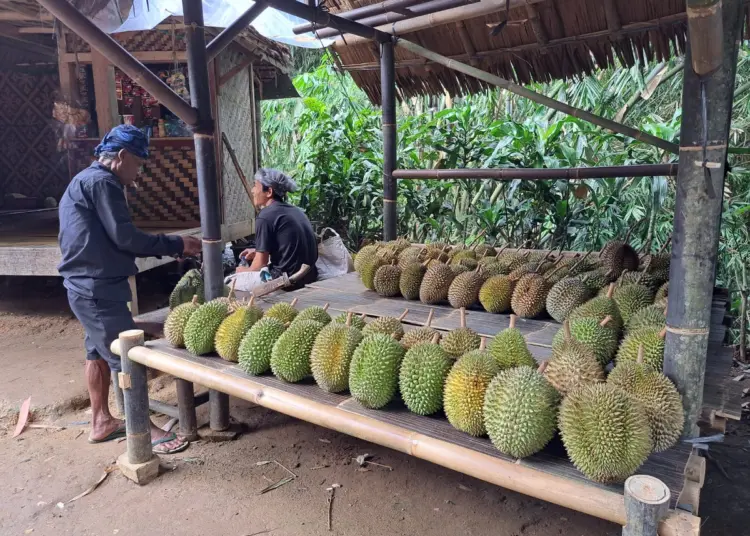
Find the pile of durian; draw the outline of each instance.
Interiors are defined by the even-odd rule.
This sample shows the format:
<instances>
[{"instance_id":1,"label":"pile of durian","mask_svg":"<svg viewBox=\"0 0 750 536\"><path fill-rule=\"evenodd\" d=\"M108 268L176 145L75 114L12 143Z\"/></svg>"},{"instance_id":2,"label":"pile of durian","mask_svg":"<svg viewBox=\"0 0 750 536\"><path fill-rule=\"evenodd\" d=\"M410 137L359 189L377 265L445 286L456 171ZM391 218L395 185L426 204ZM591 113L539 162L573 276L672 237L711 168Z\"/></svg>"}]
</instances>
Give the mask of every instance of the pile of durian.
<instances>
[{"instance_id":1,"label":"pile of durian","mask_svg":"<svg viewBox=\"0 0 750 536\"><path fill-rule=\"evenodd\" d=\"M296 301L276 303L264 312L252 302L239 302L231 295L201 304L199 296L174 306L164 326L167 342L197 355L216 353L251 375L272 374L285 382L298 382L310 376L327 392L348 392L366 408L380 409L400 398L410 411L423 416L443 412L453 427L472 436L488 436L497 449L519 459L539 452L559 433L569 458L584 475L597 482L621 482L636 471L651 453L666 450L677 442L683 427L682 399L671 381L662 374L666 296L654 305L654 287L661 277L648 269L630 276L622 267L618 283L612 281L611 264L625 265L622 245L600 253L602 267L589 266L606 286L600 296L574 275L556 282L569 281L566 291L545 292L545 301L556 295L554 309L564 323L553 341L551 359L538 366L512 313L508 327L489 340L468 326L466 307L460 307L460 327L446 333L432 327L433 310L424 326L403 328L408 309L399 317L380 317L367 321L349 311L332 318L327 305L297 309ZM430 304L451 297L451 285L436 298L438 285L423 285L429 278L457 280L461 275L478 274L476 268L453 277L446 275L462 262L452 263L444 245L414 249L407 245L399 253L396 262L368 263L360 252L356 259L361 277L383 288L384 280L390 281L392 292L410 296L423 294ZM487 301L492 293L486 285L501 273L471 287ZM513 271L528 264L529 254L515 256ZM507 265L501 254L477 266ZM533 270L526 275L545 279L545 275ZM435 255L434 265L418 257ZM411 255L413 260L400 263L399 258ZM563 270L562 260L550 270ZM570 274L576 262L566 265ZM547 261L539 257L536 267Z\"/></svg>"},{"instance_id":2,"label":"pile of durian","mask_svg":"<svg viewBox=\"0 0 750 536\"><path fill-rule=\"evenodd\" d=\"M632 302L623 312L626 322L634 308L640 308L641 303L661 303L666 296L669 267L669 255L663 252L641 258L631 246L620 240L611 241L597 254L568 256L545 251L497 249L484 243L470 248L439 243L412 246L405 238L366 246L356 254L354 264L364 286L385 297L401 297L431 305L448 303L455 308L480 307L491 313L513 313L523 318L537 318L547 314L561 323L572 310L598 294L606 294L609 284L615 281L617 301Z\"/></svg>"}]
</instances>

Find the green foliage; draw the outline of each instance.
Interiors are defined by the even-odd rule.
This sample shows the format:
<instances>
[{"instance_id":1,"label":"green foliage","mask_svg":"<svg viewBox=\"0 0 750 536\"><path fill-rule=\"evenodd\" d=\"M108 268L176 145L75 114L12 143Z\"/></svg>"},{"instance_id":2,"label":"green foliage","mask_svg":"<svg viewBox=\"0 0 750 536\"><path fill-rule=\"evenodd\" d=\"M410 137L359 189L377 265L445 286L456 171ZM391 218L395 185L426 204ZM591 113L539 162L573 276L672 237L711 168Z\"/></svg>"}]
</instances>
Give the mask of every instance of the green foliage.
<instances>
[{"instance_id":1,"label":"green foliage","mask_svg":"<svg viewBox=\"0 0 750 536\"><path fill-rule=\"evenodd\" d=\"M399 181L398 232L414 241L467 241L486 229L485 241L518 246L528 242L538 247L594 250L633 227L632 246L655 252L672 232L675 185L674 177L567 180L526 181L516 180ZM263 164L290 172L301 186L292 201L302 206L316 227L334 227L353 251L382 235L382 138L379 109L372 105L350 76L339 74L327 56L316 69L310 70L309 58L297 61L305 68L293 81L302 98L264 102ZM454 100L444 96L418 97L403 100L398 108L398 167L410 169L453 168L521 168L611 166L676 161L676 156L534 103L499 89ZM531 89L576 106L620 121L673 142L679 142L681 115L681 58L670 62L607 70L571 83L564 81L532 85ZM750 255L750 174L746 168L747 154L730 157L731 171L726 180L718 284L736 289ZM750 105L750 49L743 47L739 56L734 120L730 134L732 146L749 147Z\"/></svg>"}]
</instances>

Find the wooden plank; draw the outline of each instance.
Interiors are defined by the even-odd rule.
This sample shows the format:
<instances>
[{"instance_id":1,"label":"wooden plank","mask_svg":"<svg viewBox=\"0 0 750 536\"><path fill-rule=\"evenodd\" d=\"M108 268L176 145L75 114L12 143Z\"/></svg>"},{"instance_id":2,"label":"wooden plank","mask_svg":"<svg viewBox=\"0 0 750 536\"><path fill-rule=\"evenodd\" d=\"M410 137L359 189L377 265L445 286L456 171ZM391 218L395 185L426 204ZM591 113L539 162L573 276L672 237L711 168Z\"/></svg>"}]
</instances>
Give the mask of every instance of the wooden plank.
<instances>
[{"instance_id":1,"label":"wooden plank","mask_svg":"<svg viewBox=\"0 0 750 536\"><path fill-rule=\"evenodd\" d=\"M115 76L114 65L100 53L94 50L92 53L92 65L94 89L99 135L103 136L119 123L118 118L118 109L115 88Z\"/></svg>"},{"instance_id":2,"label":"wooden plank","mask_svg":"<svg viewBox=\"0 0 750 536\"><path fill-rule=\"evenodd\" d=\"M173 63L175 55L172 51L131 51L130 54L143 63ZM83 52L77 54L78 63L87 64L93 62L93 54L90 52ZM62 58L64 62L71 63L76 63L76 53L65 53ZM187 61L186 51L177 51L176 53L178 62L183 63Z\"/></svg>"},{"instance_id":3,"label":"wooden plank","mask_svg":"<svg viewBox=\"0 0 750 536\"><path fill-rule=\"evenodd\" d=\"M78 102L80 97L75 63L67 63L61 60L63 56L66 52L67 34L62 27L57 34L58 67L61 90L64 98L74 102Z\"/></svg>"}]
</instances>

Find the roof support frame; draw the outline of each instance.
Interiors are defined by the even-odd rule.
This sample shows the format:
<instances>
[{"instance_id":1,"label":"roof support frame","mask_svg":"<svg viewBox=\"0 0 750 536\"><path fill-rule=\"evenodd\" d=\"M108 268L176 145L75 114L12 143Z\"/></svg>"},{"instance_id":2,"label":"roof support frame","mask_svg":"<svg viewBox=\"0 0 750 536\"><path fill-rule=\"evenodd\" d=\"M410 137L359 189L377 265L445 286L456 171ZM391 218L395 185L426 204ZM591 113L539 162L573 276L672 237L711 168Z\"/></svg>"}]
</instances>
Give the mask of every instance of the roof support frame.
<instances>
[{"instance_id":1,"label":"roof support frame","mask_svg":"<svg viewBox=\"0 0 750 536\"><path fill-rule=\"evenodd\" d=\"M406 11L412 6L421 2L423 0L386 0L379 3L369 5L336 14L340 17L349 20L354 20L358 21L364 18L382 14L390 11L397 12ZM312 23L307 23L293 28L293 32L297 35L307 33L322 28Z\"/></svg>"},{"instance_id":2,"label":"roof support frame","mask_svg":"<svg viewBox=\"0 0 750 536\"><path fill-rule=\"evenodd\" d=\"M266 9L267 5L265 1L261 0L257 0L252 6L241 15L229 26L220 32L206 47L207 57L208 61L212 60L231 44L236 37Z\"/></svg>"}]
</instances>

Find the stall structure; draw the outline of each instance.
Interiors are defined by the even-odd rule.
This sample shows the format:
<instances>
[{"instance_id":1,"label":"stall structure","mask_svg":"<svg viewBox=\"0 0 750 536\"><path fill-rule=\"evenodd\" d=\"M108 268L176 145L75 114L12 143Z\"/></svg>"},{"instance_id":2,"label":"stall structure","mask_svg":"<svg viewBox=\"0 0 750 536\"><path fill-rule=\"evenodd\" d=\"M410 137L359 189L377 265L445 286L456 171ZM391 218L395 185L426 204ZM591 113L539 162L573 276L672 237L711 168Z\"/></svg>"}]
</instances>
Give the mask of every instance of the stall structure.
<instances>
[{"instance_id":1,"label":"stall structure","mask_svg":"<svg viewBox=\"0 0 750 536\"><path fill-rule=\"evenodd\" d=\"M31 275L56 276L60 255L57 246L58 226L55 207L39 208L41 199L58 201L71 177L91 163L95 146L109 129L123 122L135 124L150 134L150 157L135 187L126 192L134 224L149 233L200 234L200 214L194 138L188 126L168 107L75 34L58 24L55 29L47 12L24 15L0 4L0 20L10 19L20 39L33 38L51 51L46 63L48 88L45 94L33 93L23 105L36 121L28 125L26 112L2 121L20 123L3 149L8 168L3 174L2 194L24 194L26 199L9 199L10 207L0 214L0 275ZM262 37L251 28L245 28L209 63L208 78L215 129L226 136L227 143L216 137L216 173L220 205L221 240L232 241L253 234L254 213L247 188L229 154L228 146L234 150L241 172L250 180L260 164L260 99L297 95L287 83L291 58L287 47ZM192 90L186 60L186 30L180 17L170 17L151 31L114 33L114 39L185 100ZM139 270L143 272L173 259L138 259ZM28 131L36 123L42 123L44 154L35 146L37 133ZM42 169L53 168L51 172L36 178L34 163L27 160L33 157ZM14 97L24 89L11 86L11 80L5 89ZM39 70L41 66L33 59L21 67ZM20 161L15 155L28 144L29 148ZM8 98L8 116L17 103ZM206 34L217 35L221 29L209 28ZM24 48L43 47L28 41Z\"/></svg>"},{"instance_id":2,"label":"stall structure","mask_svg":"<svg viewBox=\"0 0 750 536\"><path fill-rule=\"evenodd\" d=\"M346 64L378 61L368 86L371 96L382 103L384 150L384 238L395 238L398 175L407 178L420 170L397 170L395 101L410 91L443 93L450 77L467 91L495 85L679 156L677 168L600 170L602 177L638 172L644 176L676 173L677 186L664 369L684 398L686 440L697 435L703 412L710 409L708 426L720 426L723 418L737 418L736 394L724 385L712 388L729 370L731 355L711 341L722 328L727 298L714 290L714 276L723 188L738 42L745 19L743 0L673 0L654 2L643 0L452 0L325 3L272 0L258 1L206 47L201 1L183 0L192 106L187 106L154 75L65 0L38 0L48 11L162 101L194 129L207 300L223 295L220 263L221 209L215 165L215 128L208 81L209 59L265 9L276 9L308 21L330 35L343 34L337 46ZM229 395L412 455L526 494L625 525L623 533L629 536L700 534L699 501L707 464L689 441L650 457L639 474L622 484L603 486L582 477L563 456L547 451L521 461L495 451L486 440L468 438L439 419L413 416L396 403L378 412L365 409L345 394L332 396L308 381L290 385L267 375L250 377L232 364L210 355L197 357L157 339L146 342L143 329L122 333L111 348L124 358L118 381L124 392L128 450L117 461L124 474L141 485L157 477L159 462L150 445L146 367L166 372L176 377L181 432L190 438L195 432L194 383L209 387L210 433L229 430ZM628 66L637 58L666 57L685 51L682 131L679 145L532 92L516 83L570 76L612 63L615 57ZM394 316L409 307L406 324L422 325L427 317L427 307L366 292L352 273L268 301L299 299L301 307L328 302L335 311L353 310L372 316ZM521 328L538 361L544 361L555 324L529 319ZM490 337L508 325L507 316L471 311L468 325ZM433 326L447 331L458 326L456 311L441 306ZM369 55L365 60L348 57L345 46ZM433 69L432 80L403 69ZM582 170L548 171L574 179ZM464 51L448 50L460 42Z\"/></svg>"}]
</instances>

